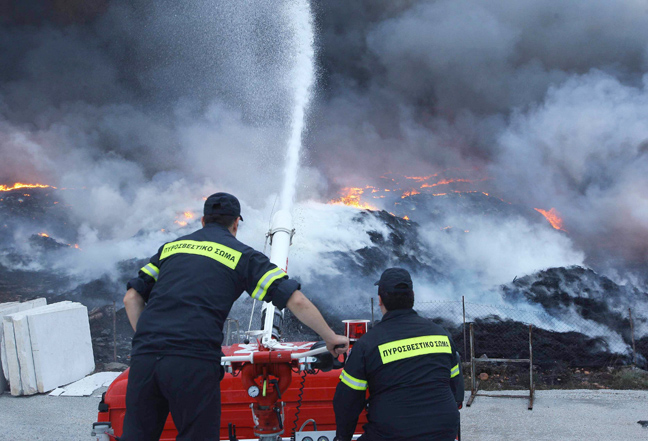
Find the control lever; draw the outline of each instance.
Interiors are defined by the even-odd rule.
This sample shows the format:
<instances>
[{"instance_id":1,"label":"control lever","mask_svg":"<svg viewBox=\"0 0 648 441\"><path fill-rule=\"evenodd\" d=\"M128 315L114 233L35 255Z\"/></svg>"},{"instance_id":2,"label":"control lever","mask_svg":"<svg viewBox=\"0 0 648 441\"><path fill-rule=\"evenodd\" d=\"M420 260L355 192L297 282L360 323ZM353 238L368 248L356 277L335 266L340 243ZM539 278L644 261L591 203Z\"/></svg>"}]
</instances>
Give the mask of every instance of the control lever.
<instances>
[{"instance_id":1,"label":"control lever","mask_svg":"<svg viewBox=\"0 0 648 441\"><path fill-rule=\"evenodd\" d=\"M228 426L229 441L238 441L236 437L236 427L233 423L229 423Z\"/></svg>"},{"instance_id":2,"label":"control lever","mask_svg":"<svg viewBox=\"0 0 648 441\"><path fill-rule=\"evenodd\" d=\"M279 387L279 383L277 379L273 379L269 381L269 383L274 385L276 392L277 390L278 398L281 399L282 397L282 395Z\"/></svg>"},{"instance_id":3,"label":"control lever","mask_svg":"<svg viewBox=\"0 0 648 441\"><path fill-rule=\"evenodd\" d=\"M279 429L282 430L284 429L282 418L281 411L278 407L275 407L274 409L277 415L277 419L279 424Z\"/></svg>"}]
</instances>

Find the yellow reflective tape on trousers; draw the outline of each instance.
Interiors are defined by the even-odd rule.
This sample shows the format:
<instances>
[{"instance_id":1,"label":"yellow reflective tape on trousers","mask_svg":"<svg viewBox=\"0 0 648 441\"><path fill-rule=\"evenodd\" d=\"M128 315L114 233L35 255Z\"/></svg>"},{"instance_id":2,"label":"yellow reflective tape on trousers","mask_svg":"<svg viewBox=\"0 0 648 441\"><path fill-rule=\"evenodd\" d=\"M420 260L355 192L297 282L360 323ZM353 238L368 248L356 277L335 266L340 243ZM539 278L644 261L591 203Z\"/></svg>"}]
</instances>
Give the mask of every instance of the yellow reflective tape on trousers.
<instances>
[{"instance_id":1,"label":"yellow reflective tape on trousers","mask_svg":"<svg viewBox=\"0 0 648 441\"><path fill-rule=\"evenodd\" d=\"M251 295L252 298L260 301L264 299L268 289L274 281L282 277L286 276L286 273L280 268L277 267L270 270L263 275L259 280L255 289Z\"/></svg>"},{"instance_id":2,"label":"yellow reflective tape on trousers","mask_svg":"<svg viewBox=\"0 0 648 441\"><path fill-rule=\"evenodd\" d=\"M141 271L147 274L152 277L155 281L157 281L159 274L159 269L154 265L150 263L140 269L140 272Z\"/></svg>"},{"instance_id":3,"label":"yellow reflective tape on trousers","mask_svg":"<svg viewBox=\"0 0 648 441\"><path fill-rule=\"evenodd\" d=\"M175 254L190 254L199 255L211 258L232 269L235 269L243 253L215 242L203 241L181 240L166 244L163 248L160 258L162 260Z\"/></svg>"},{"instance_id":4,"label":"yellow reflective tape on trousers","mask_svg":"<svg viewBox=\"0 0 648 441\"><path fill-rule=\"evenodd\" d=\"M443 353L452 354L452 351L448 337L443 335L430 335L394 341L380 345L378 347L383 364L403 359L422 355Z\"/></svg>"},{"instance_id":5,"label":"yellow reflective tape on trousers","mask_svg":"<svg viewBox=\"0 0 648 441\"><path fill-rule=\"evenodd\" d=\"M459 366L457 363L451 370L451 375L450 377L452 378L458 375L459 375L460 371Z\"/></svg>"},{"instance_id":6,"label":"yellow reflective tape on trousers","mask_svg":"<svg viewBox=\"0 0 648 441\"><path fill-rule=\"evenodd\" d=\"M346 385L355 390L363 391L367 389L368 385L367 381L361 380L354 377L347 373L347 372L343 370L339 378Z\"/></svg>"}]
</instances>

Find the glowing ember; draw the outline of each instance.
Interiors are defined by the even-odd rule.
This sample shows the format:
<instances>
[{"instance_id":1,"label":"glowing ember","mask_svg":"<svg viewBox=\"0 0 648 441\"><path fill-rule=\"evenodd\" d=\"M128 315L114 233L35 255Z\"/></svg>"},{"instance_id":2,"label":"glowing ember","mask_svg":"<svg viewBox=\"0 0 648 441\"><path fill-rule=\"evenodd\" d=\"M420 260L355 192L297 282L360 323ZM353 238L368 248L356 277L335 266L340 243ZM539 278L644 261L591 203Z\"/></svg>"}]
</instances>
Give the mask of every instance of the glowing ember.
<instances>
[{"instance_id":1,"label":"glowing ember","mask_svg":"<svg viewBox=\"0 0 648 441\"><path fill-rule=\"evenodd\" d=\"M189 212L185 212L183 213L185 217L185 218L190 219L191 219L195 216L194 215L193 213L188 211Z\"/></svg>"},{"instance_id":2,"label":"glowing ember","mask_svg":"<svg viewBox=\"0 0 648 441\"><path fill-rule=\"evenodd\" d=\"M185 221L180 221L177 220L173 222L181 226L182 227L186 226L187 224L187 222Z\"/></svg>"},{"instance_id":3,"label":"glowing ember","mask_svg":"<svg viewBox=\"0 0 648 441\"><path fill-rule=\"evenodd\" d=\"M76 249L80 249L79 245L77 244L75 244L74 247Z\"/></svg>"},{"instance_id":4,"label":"glowing ember","mask_svg":"<svg viewBox=\"0 0 648 441\"><path fill-rule=\"evenodd\" d=\"M404 192L401 198L406 198L406 197L418 194L420 194L420 192L414 189L412 189L409 191Z\"/></svg>"},{"instance_id":5,"label":"glowing ember","mask_svg":"<svg viewBox=\"0 0 648 441\"><path fill-rule=\"evenodd\" d=\"M410 220L410 219L407 215L402 218L405 220Z\"/></svg>"},{"instance_id":6,"label":"glowing ember","mask_svg":"<svg viewBox=\"0 0 648 441\"><path fill-rule=\"evenodd\" d=\"M352 187L346 187L341 190L342 196L329 202L330 204L334 204L350 206L362 209L376 209L369 204L361 202L361 198L366 188Z\"/></svg>"},{"instance_id":7,"label":"glowing ember","mask_svg":"<svg viewBox=\"0 0 648 441\"><path fill-rule=\"evenodd\" d=\"M4 191L5 192L23 188L51 188L56 189L56 187L48 186L50 185L36 184L15 183L13 186L0 185L0 191Z\"/></svg>"},{"instance_id":8,"label":"glowing ember","mask_svg":"<svg viewBox=\"0 0 648 441\"><path fill-rule=\"evenodd\" d=\"M431 175L422 177L408 176L403 176L407 179L414 180L417 182L422 182L430 179L437 176L438 174L439 173Z\"/></svg>"},{"instance_id":9,"label":"glowing ember","mask_svg":"<svg viewBox=\"0 0 648 441\"><path fill-rule=\"evenodd\" d=\"M427 184L427 183L422 185L421 188L429 188L441 185L447 185L453 183L472 183L476 182L474 180L464 179L444 179L442 180L432 184Z\"/></svg>"},{"instance_id":10,"label":"glowing ember","mask_svg":"<svg viewBox=\"0 0 648 441\"><path fill-rule=\"evenodd\" d=\"M563 221L558 212L553 207L548 211L537 208L533 208L539 212L547 219L554 229L561 230L567 232L563 227Z\"/></svg>"},{"instance_id":11,"label":"glowing ember","mask_svg":"<svg viewBox=\"0 0 648 441\"><path fill-rule=\"evenodd\" d=\"M47 237L51 237L48 234L44 233L38 233L39 236L49 238Z\"/></svg>"}]
</instances>

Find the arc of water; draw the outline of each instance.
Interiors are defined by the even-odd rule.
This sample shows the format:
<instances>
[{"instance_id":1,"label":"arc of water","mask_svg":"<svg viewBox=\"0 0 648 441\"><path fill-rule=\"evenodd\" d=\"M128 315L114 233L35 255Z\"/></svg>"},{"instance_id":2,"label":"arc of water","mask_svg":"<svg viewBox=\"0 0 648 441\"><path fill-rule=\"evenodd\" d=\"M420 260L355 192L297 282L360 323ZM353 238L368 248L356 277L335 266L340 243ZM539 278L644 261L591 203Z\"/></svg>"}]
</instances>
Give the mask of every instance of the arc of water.
<instances>
[{"instance_id":1,"label":"arc of water","mask_svg":"<svg viewBox=\"0 0 648 441\"><path fill-rule=\"evenodd\" d=\"M313 86L315 81L315 47L313 19L309 0L290 1L288 7L288 15L291 20L293 43L295 52L293 68L292 67L289 80L294 88L294 101L284 174L284 181L281 196L281 209L290 210L294 200L296 189L300 155L306 115L311 99Z\"/></svg>"}]
</instances>

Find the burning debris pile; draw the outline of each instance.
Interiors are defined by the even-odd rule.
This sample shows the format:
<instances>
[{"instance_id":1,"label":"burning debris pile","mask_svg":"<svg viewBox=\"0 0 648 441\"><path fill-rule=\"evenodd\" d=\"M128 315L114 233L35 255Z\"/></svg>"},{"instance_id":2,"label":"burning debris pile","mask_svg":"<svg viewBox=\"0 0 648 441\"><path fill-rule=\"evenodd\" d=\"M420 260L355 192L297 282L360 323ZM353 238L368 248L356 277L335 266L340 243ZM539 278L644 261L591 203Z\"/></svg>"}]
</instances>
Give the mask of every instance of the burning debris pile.
<instances>
[{"instance_id":1,"label":"burning debris pile","mask_svg":"<svg viewBox=\"0 0 648 441\"><path fill-rule=\"evenodd\" d=\"M485 260L479 260L471 270L468 259L480 251L454 250L450 243L468 247L471 242L488 240L489 232L479 231L484 222L503 223L526 229L522 234L556 241L568 234L550 225L538 211L509 203L486 192L463 189L441 195L425 190L451 184L428 181L419 181L419 187L401 192L382 191L381 203L392 203L388 211L357 209L364 203L362 191L346 208L335 205L312 205L295 242L290 268L335 327L343 318L371 318L370 298L375 296L374 282L385 267L400 266L409 269L416 281L417 301L458 301L464 294L469 301L500 304L510 308L523 307L534 311L536 359L541 365L550 365L558 360L568 365L597 366L607 363L627 363L630 339L627 308L635 308L636 345L640 363L645 361L648 338L646 331L646 293L630 285L620 285L582 266L564 266L522 274L511 283L488 283L489 259L499 269L498 256L487 250ZM83 256L102 242L75 247L78 229L63 203L55 203L61 190L50 188L21 188L3 192L0 209L6 222L0 231L0 301L23 300L43 295L50 301L71 300L80 301L94 309L90 314L98 366L112 362L114 357L112 301L118 306L116 344L118 362L127 362L131 330L121 305L125 283L146 262L146 258L102 262L107 270L89 278L56 264L67 256ZM485 312L476 316L478 351L492 357L517 357L526 350L526 319L507 314L504 307L500 313ZM176 238L181 231L140 230L130 241L136 249ZM464 342L460 314L448 311L421 310L422 314L444 323L452 332L457 342ZM531 258L531 268L541 265L534 261L539 248L546 245L542 241L526 250L512 247L503 261L506 267ZM184 210L168 221L174 229L197 227L195 213ZM287 318L286 336L297 339L314 339L307 330ZM249 322L250 302L244 301L231 312L242 328ZM453 185L475 185L461 180ZM509 233L515 241L517 232L511 229ZM498 339L503 335L509 336L507 343ZM476 284L476 273L485 278ZM505 272L504 277L510 280L515 277ZM380 318L376 304L375 319Z\"/></svg>"}]
</instances>

